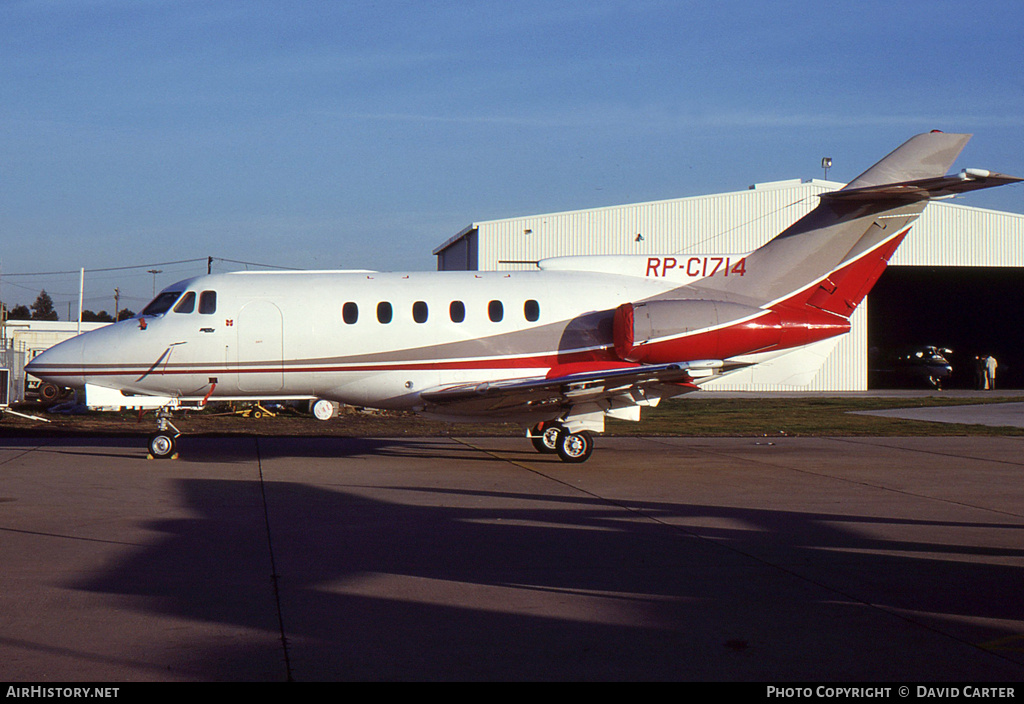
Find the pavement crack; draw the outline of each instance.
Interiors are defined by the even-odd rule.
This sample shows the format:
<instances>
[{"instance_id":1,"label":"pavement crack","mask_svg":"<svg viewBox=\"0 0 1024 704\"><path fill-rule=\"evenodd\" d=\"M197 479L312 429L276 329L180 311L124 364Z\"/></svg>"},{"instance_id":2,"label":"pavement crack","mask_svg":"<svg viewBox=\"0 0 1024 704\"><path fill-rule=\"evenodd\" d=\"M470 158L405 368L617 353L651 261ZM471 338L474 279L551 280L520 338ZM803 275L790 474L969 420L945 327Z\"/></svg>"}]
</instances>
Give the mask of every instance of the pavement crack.
<instances>
[{"instance_id":1,"label":"pavement crack","mask_svg":"<svg viewBox=\"0 0 1024 704\"><path fill-rule=\"evenodd\" d=\"M267 497L260 450L259 437L254 437L262 506L263 510L269 558L271 565L271 578L280 639L281 643L287 681L293 681L292 669L290 659L289 643L284 622L280 589L280 577L277 568Z\"/></svg>"}]
</instances>

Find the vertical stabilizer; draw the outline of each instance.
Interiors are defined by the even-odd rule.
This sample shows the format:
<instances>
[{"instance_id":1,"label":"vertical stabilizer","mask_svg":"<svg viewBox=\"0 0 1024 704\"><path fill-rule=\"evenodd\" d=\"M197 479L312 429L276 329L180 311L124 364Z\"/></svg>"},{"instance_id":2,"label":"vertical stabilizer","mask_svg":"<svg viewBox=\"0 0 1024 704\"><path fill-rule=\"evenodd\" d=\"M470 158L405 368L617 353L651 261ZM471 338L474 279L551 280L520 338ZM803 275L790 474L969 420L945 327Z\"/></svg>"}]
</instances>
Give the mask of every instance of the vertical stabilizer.
<instances>
[{"instance_id":1,"label":"vertical stabilizer","mask_svg":"<svg viewBox=\"0 0 1024 704\"><path fill-rule=\"evenodd\" d=\"M843 190L847 190L941 177L948 173L956 159L971 137L971 134L950 134L939 132L932 132L917 135L913 137L845 186Z\"/></svg>"},{"instance_id":2,"label":"vertical stabilizer","mask_svg":"<svg viewBox=\"0 0 1024 704\"><path fill-rule=\"evenodd\" d=\"M845 289L855 289L856 298L851 305L830 305L826 309L848 316L880 273L877 266L850 267L862 258L873 257L884 248L882 267L932 196L929 180L950 181L944 178L971 135L933 132L914 136L839 191L822 195L819 206L746 258L744 276L702 280L698 285L702 296L766 306L788 300L797 294L820 285L834 290L839 283L828 278L842 271ZM870 269L871 281L853 281L850 274Z\"/></svg>"}]
</instances>

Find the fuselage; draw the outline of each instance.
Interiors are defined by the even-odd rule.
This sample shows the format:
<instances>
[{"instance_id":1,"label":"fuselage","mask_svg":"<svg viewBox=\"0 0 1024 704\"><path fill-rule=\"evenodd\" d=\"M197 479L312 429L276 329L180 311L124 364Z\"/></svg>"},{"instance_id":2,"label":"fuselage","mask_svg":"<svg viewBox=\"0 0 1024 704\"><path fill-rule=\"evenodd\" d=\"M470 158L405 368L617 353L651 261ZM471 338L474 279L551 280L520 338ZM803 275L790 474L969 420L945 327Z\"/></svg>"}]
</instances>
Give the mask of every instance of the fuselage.
<instances>
[{"instance_id":1,"label":"fuselage","mask_svg":"<svg viewBox=\"0 0 1024 704\"><path fill-rule=\"evenodd\" d=\"M374 272L246 272L197 277L169 286L137 317L74 338L35 358L31 373L66 387L96 386L183 400L325 398L350 404L395 409L421 407L420 392L449 385L557 375L645 363L727 357L798 345L847 331L848 321L819 329L812 339L791 333L792 328L806 331L803 319L793 324L777 311L701 299L699 292L682 301L696 277L682 281L645 270L643 276L574 271L378 273ZM633 329L616 331L624 310L640 301L659 301L656 309L669 316L670 326L658 340L633 340ZM630 337L631 356L622 352L622 337Z\"/></svg>"},{"instance_id":2,"label":"fuselage","mask_svg":"<svg viewBox=\"0 0 1024 704\"><path fill-rule=\"evenodd\" d=\"M217 398L327 398L353 404L389 408L416 407L419 391L442 384L545 375L553 368L616 362L611 330L614 311L619 304L658 295L679 285L663 279L565 271L541 272L430 272L408 273L342 272L250 272L197 277L168 287L140 315L63 343L36 358L32 372L71 388L92 384L139 394L156 394L188 399Z\"/></svg>"}]
</instances>

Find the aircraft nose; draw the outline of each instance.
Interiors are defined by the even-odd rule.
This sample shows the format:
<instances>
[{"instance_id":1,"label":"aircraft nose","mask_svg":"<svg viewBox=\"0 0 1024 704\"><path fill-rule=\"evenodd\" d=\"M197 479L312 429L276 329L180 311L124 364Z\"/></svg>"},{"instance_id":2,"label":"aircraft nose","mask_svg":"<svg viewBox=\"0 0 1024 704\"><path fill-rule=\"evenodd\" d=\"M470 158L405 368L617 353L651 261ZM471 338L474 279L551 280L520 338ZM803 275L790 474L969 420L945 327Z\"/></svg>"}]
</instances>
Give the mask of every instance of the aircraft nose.
<instances>
[{"instance_id":1,"label":"aircraft nose","mask_svg":"<svg viewBox=\"0 0 1024 704\"><path fill-rule=\"evenodd\" d=\"M26 365L25 371L43 381L64 387L79 388L83 387L87 381L83 364L83 354L84 344L81 335L60 343L38 355Z\"/></svg>"}]
</instances>

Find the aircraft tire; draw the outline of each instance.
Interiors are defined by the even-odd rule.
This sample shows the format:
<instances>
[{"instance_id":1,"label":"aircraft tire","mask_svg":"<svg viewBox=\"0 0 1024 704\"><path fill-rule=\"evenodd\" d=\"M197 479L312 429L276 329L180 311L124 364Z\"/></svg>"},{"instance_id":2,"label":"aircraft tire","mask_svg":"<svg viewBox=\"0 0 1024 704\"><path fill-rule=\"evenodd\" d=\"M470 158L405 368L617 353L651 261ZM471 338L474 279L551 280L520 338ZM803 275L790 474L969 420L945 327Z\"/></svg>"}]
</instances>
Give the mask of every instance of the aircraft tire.
<instances>
[{"instance_id":1,"label":"aircraft tire","mask_svg":"<svg viewBox=\"0 0 1024 704\"><path fill-rule=\"evenodd\" d=\"M320 399L311 404L311 409L312 413L317 420L323 421L330 420L334 415L335 411L333 403L330 400Z\"/></svg>"},{"instance_id":2,"label":"aircraft tire","mask_svg":"<svg viewBox=\"0 0 1024 704\"><path fill-rule=\"evenodd\" d=\"M156 459L168 459L174 456L176 449L176 438L172 435L164 433L157 433L149 437L148 447L150 455Z\"/></svg>"},{"instance_id":3,"label":"aircraft tire","mask_svg":"<svg viewBox=\"0 0 1024 704\"><path fill-rule=\"evenodd\" d=\"M557 452L558 442L558 436L561 431L561 424L553 423L538 423L531 431L530 439L535 449L542 454L553 454Z\"/></svg>"},{"instance_id":4,"label":"aircraft tire","mask_svg":"<svg viewBox=\"0 0 1024 704\"><path fill-rule=\"evenodd\" d=\"M563 430L558 434L557 452L561 460L568 463L583 463L590 457L594 447L593 436L587 431L582 431L578 433L570 433Z\"/></svg>"}]
</instances>

